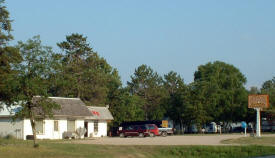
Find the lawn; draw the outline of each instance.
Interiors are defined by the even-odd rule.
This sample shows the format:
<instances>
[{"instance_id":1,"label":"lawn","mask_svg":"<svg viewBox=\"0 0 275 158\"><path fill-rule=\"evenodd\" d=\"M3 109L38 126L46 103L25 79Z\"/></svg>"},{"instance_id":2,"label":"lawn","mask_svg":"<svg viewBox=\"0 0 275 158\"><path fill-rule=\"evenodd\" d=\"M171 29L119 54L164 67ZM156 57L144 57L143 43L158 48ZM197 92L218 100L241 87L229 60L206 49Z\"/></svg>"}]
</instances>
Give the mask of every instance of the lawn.
<instances>
[{"instance_id":1,"label":"lawn","mask_svg":"<svg viewBox=\"0 0 275 158\"><path fill-rule=\"evenodd\" d=\"M266 137L244 137L236 139L231 139L222 141L222 143L227 144L234 144L251 145L271 145L275 146L275 139L274 135L273 137L264 136Z\"/></svg>"},{"instance_id":2,"label":"lawn","mask_svg":"<svg viewBox=\"0 0 275 158\"><path fill-rule=\"evenodd\" d=\"M109 158L113 157L118 158L146 158L144 157L153 158L175 158L179 157L190 158L232 158L237 157L235 158L243 157L241 158L268 155L275 155L275 147L269 146L257 146L253 145L237 146L122 146L100 145L77 144L63 143L60 141L40 141L39 144L40 144L39 148L32 148L32 141L24 141L9 139L0 139L0 158L33 158L31 157L40 158L100 158Z\"/></svg>"}]
</instances>

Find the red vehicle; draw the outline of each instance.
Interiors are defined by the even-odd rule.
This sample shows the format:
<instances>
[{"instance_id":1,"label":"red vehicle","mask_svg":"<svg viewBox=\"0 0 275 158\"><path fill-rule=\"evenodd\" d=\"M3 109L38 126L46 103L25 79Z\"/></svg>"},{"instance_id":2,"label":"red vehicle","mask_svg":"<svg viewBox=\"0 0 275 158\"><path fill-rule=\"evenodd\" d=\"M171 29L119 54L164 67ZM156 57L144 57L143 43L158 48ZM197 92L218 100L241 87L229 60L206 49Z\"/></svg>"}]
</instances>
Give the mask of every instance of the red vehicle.
<instances>
[{"instance_id":1,"label":"red vehicle","mask_svg":"<svg viewBox=\"0 0 275 158\"><path fill-rule=\"evenodd\" d=\"M135 136L143 137L148 136L153 137L157 135L159 135L159 131L157 126L154 124L146 124L142 125L131 125L124 127L120 128L118 132L118 134L120 137Z\"/></svg>"}]
</instances>

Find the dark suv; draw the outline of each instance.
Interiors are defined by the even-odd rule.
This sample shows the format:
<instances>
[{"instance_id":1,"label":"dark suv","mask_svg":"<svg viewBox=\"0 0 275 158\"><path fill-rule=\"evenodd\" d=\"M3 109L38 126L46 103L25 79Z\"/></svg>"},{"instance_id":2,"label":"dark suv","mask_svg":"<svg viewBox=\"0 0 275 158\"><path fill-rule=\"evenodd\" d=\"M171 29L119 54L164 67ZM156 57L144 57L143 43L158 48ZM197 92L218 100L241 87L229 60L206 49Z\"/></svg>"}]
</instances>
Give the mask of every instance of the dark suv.
<instances>
[{"instance_id":1,"label":"dark suv","mask_svg":"<svg viewBox=\"0 0 275 158\"><path fill-rule=\"evenodd\" d=\"M143 137L148 136L153 137L157 135L159 135L159 131L157 126L154 124L146 124L142 125L131 125L123 127L122 127L118 130L118 134L120 137L135 136Z\"/></svg>"}]
</instances>

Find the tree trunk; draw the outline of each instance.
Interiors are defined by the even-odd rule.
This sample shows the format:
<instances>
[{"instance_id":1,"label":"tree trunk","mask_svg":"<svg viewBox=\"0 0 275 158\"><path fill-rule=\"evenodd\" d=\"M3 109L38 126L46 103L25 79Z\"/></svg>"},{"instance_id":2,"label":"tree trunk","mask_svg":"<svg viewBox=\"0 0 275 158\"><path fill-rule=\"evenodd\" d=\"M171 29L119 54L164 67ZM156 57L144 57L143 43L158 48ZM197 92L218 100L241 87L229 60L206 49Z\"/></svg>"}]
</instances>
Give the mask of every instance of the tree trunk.
<instances>
[{"instance_id":1,"label":"tree trunk","mask_svg":"<svg viewBox=\"0 0 275 158\"><path fill-rule=\"evenodd\" d=\"M198 131L196 132L201 133L202 133L202 126L199 122L197 125L197 129Z\"/></svg>"},{"instance_id":2,"label":"tree trunk","mask_svg":"<svg viewBox=\"0 0 275 158\"><path fill-rule=\"evenodd\" d=\"M181 119L180 122L180 134L183 134L183 123Z\"/></svg>"},{"instance_id":3,"label":"tree trunk","mask_svg":"<svg viewBox=\"0 0 275 158\"><path fill-rule=\"evenodd\" d=\"M227 121L222 123L224 123L224 129L226 133L232 132L227 129L229 128L228 125L229 123Z\"/></svg>"},{"instance_id":4,"label":"tree trunk","mask_svg":"<svg viewBox=\"0 0 275 158\"><path fill-rule=\"evenodd\" d=\"M35 122L34 117L32 112L30 112L30 120L32 128L33 135L33 139L34 147L36 147L37 146L36 141L36 135Z\"/></svg>"}]
</instances>

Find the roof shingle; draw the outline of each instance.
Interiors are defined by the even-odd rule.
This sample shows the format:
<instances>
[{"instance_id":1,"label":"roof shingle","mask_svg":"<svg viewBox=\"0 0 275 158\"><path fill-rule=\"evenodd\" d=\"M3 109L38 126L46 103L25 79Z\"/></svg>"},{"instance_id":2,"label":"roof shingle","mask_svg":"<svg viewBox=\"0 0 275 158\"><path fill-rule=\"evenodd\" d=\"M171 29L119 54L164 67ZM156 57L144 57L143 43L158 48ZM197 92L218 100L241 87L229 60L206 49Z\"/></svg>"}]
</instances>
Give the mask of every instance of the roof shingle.
<instances>
[{"instance_id":1,"label":"roof shingle","mask_svg":"<svg viewBox=\"0 0 275 158\"><path fill-rule=\"evenodd\" d=\"M60 105L60 109L56 110L53 110L53 115L56 116L85 116L83 117L90 116L88 117L92 116L92 115L84 103L78 98L72 98L54 97L49 97L49 99L50 99L56 103ZM39 98L40 97L37 97L33 99L35 100Z\"/></svg>"}]
</instances>

